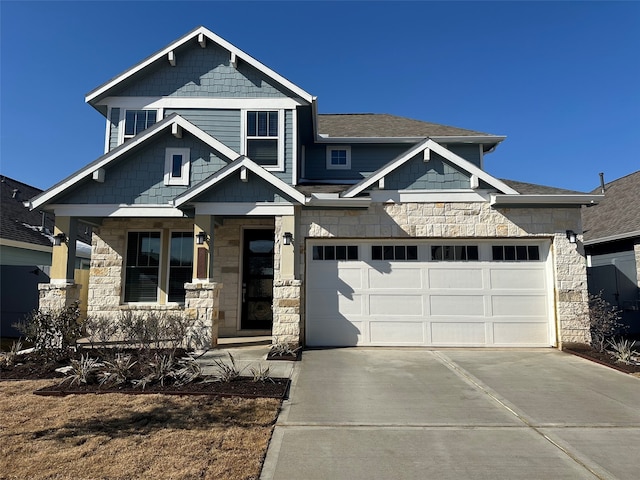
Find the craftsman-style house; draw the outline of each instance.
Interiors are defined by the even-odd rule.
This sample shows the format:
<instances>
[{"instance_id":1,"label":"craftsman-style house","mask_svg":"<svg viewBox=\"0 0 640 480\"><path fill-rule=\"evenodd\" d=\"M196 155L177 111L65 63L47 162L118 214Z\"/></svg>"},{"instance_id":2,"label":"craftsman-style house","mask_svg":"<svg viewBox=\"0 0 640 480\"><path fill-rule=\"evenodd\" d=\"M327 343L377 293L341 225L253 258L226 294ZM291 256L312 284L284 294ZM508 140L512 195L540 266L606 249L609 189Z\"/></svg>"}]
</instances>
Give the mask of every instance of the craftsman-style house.
<instances>
[{"instance_id":1,"label":"craftsman-style house","mask_svg":"<svg viewBox=\"0 0 640 480\"><path fill-rule=\"evenodd\" d=\"M318 99L204 27L199 27L87 94L85 101L105 117L104 155L31 200L30 208L55 212L59 246L55 247L50 283L40 286L43 307L73 300L77 289L72 280L75 224L80 221L94 226L88 306L89 315L115 315L123 309L171 311L197 318L213 344L218 336L273 335L273 342L326 346L364 345L417 346L557 346L565 342L588 342L585 263L581 244L580 206L597 201L598 196L497 179L484 170L484 157L498 147L505 137L389 115L369 114L318 114Z\"/></svg>"}]
</instances>

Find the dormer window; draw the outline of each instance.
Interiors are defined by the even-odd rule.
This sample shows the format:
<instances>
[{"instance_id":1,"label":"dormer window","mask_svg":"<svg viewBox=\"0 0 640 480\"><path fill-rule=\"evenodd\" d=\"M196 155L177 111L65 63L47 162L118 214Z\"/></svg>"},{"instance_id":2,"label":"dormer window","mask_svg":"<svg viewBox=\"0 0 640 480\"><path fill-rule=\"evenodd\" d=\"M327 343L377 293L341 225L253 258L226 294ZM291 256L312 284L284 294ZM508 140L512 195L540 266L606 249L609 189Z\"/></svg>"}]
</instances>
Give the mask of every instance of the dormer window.
<instances>
[{"instance_id":1,"label":"dormer window","mask_svg":"<svg viewBox=\"0 0 640 480\"><path fill-rule=\"evenodd\" d=\"M156 110L127 110L125 113L125 117L124 138L126 139L131 138L156 123L157 114Z\"/></svg>"},{"instance_id":2,"label":"dormer window","mask_svg":"<svg viewBox=\"0 0 640 480\"><path fill-rule=\"evenodd\" d=\"M326 169L351 169L351 151L349 146L327 146L326 165Z\"/></svg>"},{"instance_id":3,"label":"dormer window","mask_svg":"<svg viewBox=\"0 0 640 480\"><path fill-rule=\"evenodd\" d=\"M252 160L263 166L268 170L277 170L282 171L284 164L284 143L283 139L284 125L284 110L277 111L246 111L245 122L245 149L244 154Z\"/></svg>"}]
</instances>

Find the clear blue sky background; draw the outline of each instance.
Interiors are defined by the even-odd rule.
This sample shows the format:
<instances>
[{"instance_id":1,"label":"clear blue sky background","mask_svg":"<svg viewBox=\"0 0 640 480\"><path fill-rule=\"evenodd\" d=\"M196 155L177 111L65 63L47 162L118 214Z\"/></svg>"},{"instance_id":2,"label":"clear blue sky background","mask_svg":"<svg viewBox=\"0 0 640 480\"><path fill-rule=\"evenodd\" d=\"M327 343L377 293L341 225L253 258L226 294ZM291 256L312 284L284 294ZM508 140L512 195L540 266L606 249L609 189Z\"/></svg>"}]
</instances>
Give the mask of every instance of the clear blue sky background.
<instances>
[{"instance_id":1,"label":"clear blue sky background","mask_svg":"<svg viewBox=\"0 0 640 480\"><path fill-rule=\"evenodd\" d=\"M604 171L608 181L640 169L640 2L197 2L127 1L41 2L1 0L0 5L1 37L0 116L0 173L45 189L103 154L105 123L103 116L83 102L85 94L197 26L204 25L318 98L320 113L370 112L386 113L508 136L501 146L485 159L486 170L498 177L587 191L598 186L598 172Z\"/></svg>"}]
</instances>

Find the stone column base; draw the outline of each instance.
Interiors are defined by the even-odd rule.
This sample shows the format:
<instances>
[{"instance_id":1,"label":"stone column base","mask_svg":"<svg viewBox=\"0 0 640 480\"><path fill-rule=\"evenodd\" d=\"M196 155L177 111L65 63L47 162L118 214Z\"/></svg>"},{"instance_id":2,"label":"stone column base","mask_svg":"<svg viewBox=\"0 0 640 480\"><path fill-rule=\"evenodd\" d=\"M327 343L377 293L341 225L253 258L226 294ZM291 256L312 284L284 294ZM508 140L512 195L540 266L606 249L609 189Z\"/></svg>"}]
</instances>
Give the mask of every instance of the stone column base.
<instances>
[{"instance_id":1,"label":"stone column base","mask_svg":"<svg viewBox=\"0 0 640 480\"><path fill-rule=\"evenodd\" d=\"M300 324L301 280L278 280L274 281L273 294L273 317L272 338L273 344L289 344L295 348L299 347L301 342L300 335L301 331Z\"/></svg>"},{"instance_id":2,"label":"stone column base","mask_svg":"<svg viewBox=\"0 0 640 480\"><path fill-rule=\"evenodd\" d=\"M39 309L45 311L55 311L64 309L80 299L80 285L72 283L62 283L58 284L54 283L43 283L38 284L39 294Z\"/></svg>"},{"instance_id":3,"label":"stone column base","mask_svg":"<svg viewBox=\"0 0 640 480\"><path fill-rule=\"evenodd\" d=\"M187 347L203 348L216 347L218 342L219 314L219 293L223 286L222 283L211 282L213 283L185 283L185 289L186 293L185 298L185 314L189 319L193 319L194 323L190 329L187 341Z\"/></svg>"}]
</instances>

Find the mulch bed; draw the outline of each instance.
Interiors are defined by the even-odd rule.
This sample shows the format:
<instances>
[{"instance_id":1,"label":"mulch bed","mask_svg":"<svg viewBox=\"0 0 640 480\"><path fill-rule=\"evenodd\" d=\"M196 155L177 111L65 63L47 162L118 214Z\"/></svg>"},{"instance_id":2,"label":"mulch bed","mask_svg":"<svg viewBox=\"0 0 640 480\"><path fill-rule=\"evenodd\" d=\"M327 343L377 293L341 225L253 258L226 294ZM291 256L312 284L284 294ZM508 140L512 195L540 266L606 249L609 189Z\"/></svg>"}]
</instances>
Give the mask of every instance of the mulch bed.
<instances>
[{"instance_id":1,"label":"mulch bed","mask_svg":"<svg viewBox=\"0 0 640 480\"><path fill-rule=\"evenodd\" d=\"M633 374L639 377L640 373L640 365L629 365L617 362L616 361L613 355L606 352L598 352L586 345L584 346L573 346L563 349L567 352L586 359L615 369L625 373Z\"/></svg>"},{"instance_id":2,"label":"mulch bed","mask_svg":"<svg viewBox=\"0 0 640 480\"><path fill-rule=\"evenodd\" d=\"M66 383L53 385L36 390L34 394L46 396L62 396L76 394L92 394L115 393L133 394L137 395L144 394L198 395L213 395L223 397L237 396L247 398L270 398L283 399L287 393L290 381L285 378L274 378L264 381L255 381L249 377L241 377L235 380L228 382L213 381L213 377L204 377L203 381L196 381L180 386L167 384L163 386L159 384L147 385L144 389L130 385L126 385L114 387L102 386L95 384L78 384L70 385Z\"/></svg>"}]
</instances>

